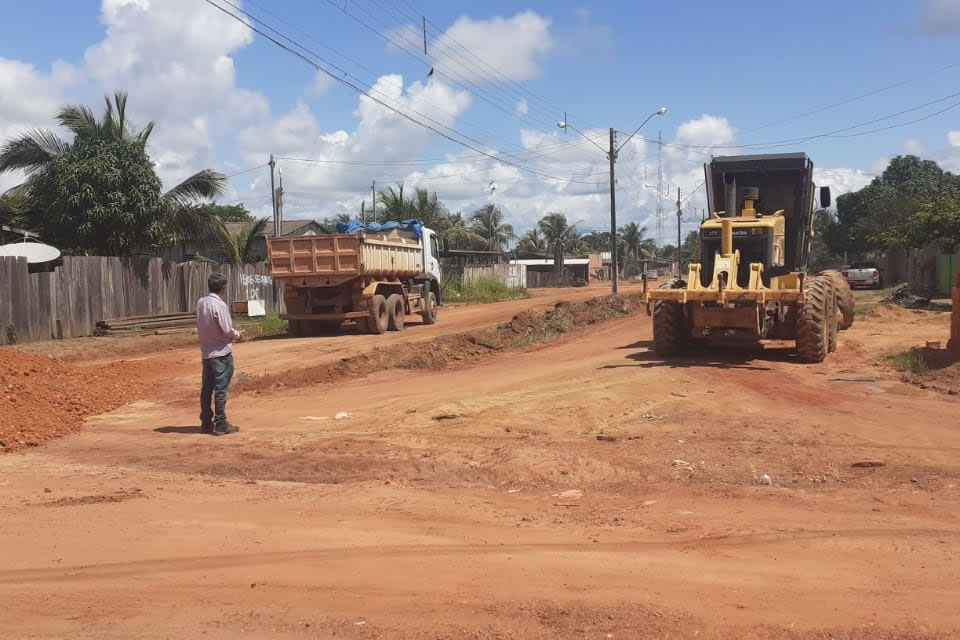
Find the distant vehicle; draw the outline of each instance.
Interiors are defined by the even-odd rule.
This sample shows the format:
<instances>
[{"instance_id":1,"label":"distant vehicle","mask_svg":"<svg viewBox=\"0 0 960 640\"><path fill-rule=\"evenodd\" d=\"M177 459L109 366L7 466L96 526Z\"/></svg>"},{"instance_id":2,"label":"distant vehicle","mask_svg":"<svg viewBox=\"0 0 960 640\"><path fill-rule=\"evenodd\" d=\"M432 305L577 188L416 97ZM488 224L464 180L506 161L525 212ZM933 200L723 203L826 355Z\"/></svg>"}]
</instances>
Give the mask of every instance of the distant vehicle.
<instances>
[{"instance_id":1,"label":"distant vehicle","mask_svg":"<svg viewBox=\"0 0 960 640\"><path fill-rule=\"evenodd\" d=\"M883 287L883 277L878 265L874 262L859 262L850 265L842 270L844 276L851 287L862 287L879 289Z\"/></svg>"},{"instance_id":2,"label":"distant vehicle","mask_svg":"<svg viewBox=\"0 0 960 640\"><path fill-rule=\"evenodd\" d=\"M270 275L274 280L284 284L284 299L287 311L281 318L288 320L289 334L301 337L337 331L346 320L354 320L362 333L381 334L388 330L402 330L407 314L420 314L423 324L431 325L437 321L437 307L442 301L440 284L442 280L437 235L431 228L391 223L392 227L377 225L357 226L354 232L309 236L280 236L267 238Z\"/></svg>"}]
</instances>

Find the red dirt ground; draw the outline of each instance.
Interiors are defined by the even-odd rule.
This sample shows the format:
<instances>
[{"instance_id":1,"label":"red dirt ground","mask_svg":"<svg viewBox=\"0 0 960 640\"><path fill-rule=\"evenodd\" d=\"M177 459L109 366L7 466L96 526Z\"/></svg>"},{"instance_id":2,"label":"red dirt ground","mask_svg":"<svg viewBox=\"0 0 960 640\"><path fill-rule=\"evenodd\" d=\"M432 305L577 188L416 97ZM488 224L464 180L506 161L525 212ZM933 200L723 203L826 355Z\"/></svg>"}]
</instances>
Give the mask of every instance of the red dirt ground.
<instances>
[{"instance_id":1,"label":"red dirt ground","mask_svg":"<svg viewBox=\"0 0 960 640\"><path fill-rule=\"evenodd\" d=\"M37 446L52 439L64 436L80 428L87 417L101 414L143 397L157 387L157 373L150 364L120 361L105 367L84 367L65 364L47 356L29 354L10 348L0 348L0 451L13 451L26 447Z\"/></svg>"}]
</instances>

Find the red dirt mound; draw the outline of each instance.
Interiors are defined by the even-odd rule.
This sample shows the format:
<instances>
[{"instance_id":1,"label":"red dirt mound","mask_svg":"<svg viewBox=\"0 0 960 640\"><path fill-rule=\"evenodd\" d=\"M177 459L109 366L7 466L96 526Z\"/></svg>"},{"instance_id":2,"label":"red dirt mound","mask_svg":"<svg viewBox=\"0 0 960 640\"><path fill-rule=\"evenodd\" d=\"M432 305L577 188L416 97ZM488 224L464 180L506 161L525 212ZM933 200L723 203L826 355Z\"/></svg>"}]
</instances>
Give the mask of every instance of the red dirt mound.
<instances>
[{"instance_id":1,"label":"red dirt mound","mask_svg":"<svg viewBox=\"0 0 960 640\"><path fill-rule=\"evenodd\" d=\"M10 348L0 348L0 452L40 445L49 440L67 435L81 427L85 418L112 410L126 403L140 398L157 384L154 373L149 371L145 363L119 362L101 366L77 366L65 364L49 357L29 354Z\"/></svg>"}]
</instances>

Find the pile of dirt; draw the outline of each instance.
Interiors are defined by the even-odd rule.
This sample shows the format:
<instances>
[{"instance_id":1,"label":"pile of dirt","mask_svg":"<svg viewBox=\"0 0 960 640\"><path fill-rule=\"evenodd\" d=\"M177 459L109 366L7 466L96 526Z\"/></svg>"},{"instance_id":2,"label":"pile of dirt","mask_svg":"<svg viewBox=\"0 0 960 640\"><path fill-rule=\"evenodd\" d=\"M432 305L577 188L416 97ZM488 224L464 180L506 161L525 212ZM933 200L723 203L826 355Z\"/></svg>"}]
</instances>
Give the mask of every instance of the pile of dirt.
<instances>
[{"instance_id":1,"label":"pile of dirt","mask_svg":"<svg viewBox=\"0 0 960 640\"><path fill-rule=\"evenodd\" d=\"M900 306L909 309L920 309L940 311L950 311L950 306L932 302L935 292L919 289L907 283L904 283L897 286L885 297L880 300L881 304L891 304Z\"/></svg>"},{"instance_id":2,"label":"pile of dirt","mask_svg":"<svg viewBox=\"0 0 960 640\"><path fill-rule=\"evenodd\" d=\"M610 296L588 300L581 303L558 302L554 308L542 313L525 311L515 316L508 322L492 328L443 336L426 343L403 344L381 349L377 348L367 353L337 362L245 379L234 385L233 389L239 392L303 387L390 369L440 369L471 364L499 352L522 348L551 340L597 323L637 314L643 309L639 296Z\"/></svg>"},{"instance_id":3,"label":"pile of dirt","mask_svg":"<svg viewBox=\"0 0 960 640\"><path fill-rule=\"evenodd\" d=\"M0 452L8 452L31 446L37 446L52 439L64 436L80 428L87 417L109 411L129 402L141 398L158 384L154 373L146 369L146 363L119 362L104 366L78 366L66 364L47 356L30 354L11 348L0 348Z\"/></svg>"},{"instance_id":4,"label":"pile of dirt","mask_svg":"<svg viewBox=\"0 0 960 640\"><path fill-rule=\"evenodd\" d=\"M917 370L904 372L901 378L903 382L913 384L921 388L953 396L960 395L960 354L950 350L926 347L910 349L910 358Z\"/></svg>"}]
</instances>

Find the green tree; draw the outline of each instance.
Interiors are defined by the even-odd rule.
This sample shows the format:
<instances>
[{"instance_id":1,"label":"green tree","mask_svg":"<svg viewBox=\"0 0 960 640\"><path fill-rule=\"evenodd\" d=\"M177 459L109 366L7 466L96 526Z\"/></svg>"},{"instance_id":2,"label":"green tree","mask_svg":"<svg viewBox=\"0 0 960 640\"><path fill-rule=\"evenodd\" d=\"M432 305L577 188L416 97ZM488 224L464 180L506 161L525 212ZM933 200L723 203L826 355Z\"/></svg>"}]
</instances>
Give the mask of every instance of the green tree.
<instances>
[{"instance_id":1,"label":"green tree","mask_svg":"<svg viewBox=\"0 0 960 640\"><path fill-rule=\"evenodd\" d=\"M257 239L264 231L270 219L268 216L249 221L244 228L236 234L225 234L221 242L222 251L227 255L227 263L238 266L258 263L266 258L254 252Z\"/></svg>"},{"instance_id":2,"label":"green tree","mask_svg":"<svg viewBox=\"0 0 960 640\"><path fill-rule=\"evenodd\" d=\"M684 240L682 247L681 254L686 264L693 262L702 263L701 246L701 239L699 230L690 230Z\"/></svg>"},{"instance_id":3,"label":"green tree","mask_svg":"<svg viewBox=\"0 0 960 640\"><path fill-rule=\"evenodd\" d=\"M48 241L69 253L91 253L105 255L128 255L146 249L174 246L189 238L221 237L225 234L222 221L195 206L198 202L222 195L227 179L221 174L208 170L200 171L164 194L145 146L154 127L153 122L137 132L126 117L126 94L117 91L112 102L107 96L104 116L98 120L87 106L64 106L56 115L57 122L74 135L73 142L66 142L50 131L37 129L8 140L0 148L0 171L23 171L27 180L11 190L11 194L29 197L37 206L26 215L25 225L36 230Z\"/></svg>"},{"instance_id":4,"label":"green tree","mask_svg":"<svg viewBox=\"0 0 960 640\"><path fill-rule=\"evenodd\" d=\"M838 255L848 253L851 260L868 252L890 246L891 237L889 232L914 214L921 206L944 198L957 199L960 195L960 177L942 170L935 162L911 156L897 156L891 160L884 172L861 190L839 196L837 200L837 213L836 228L828 230L824 237L830 251Z\"/></svg>"},{"instance_id":5,"label":"green tree","mask_svg":"<svg viewBox=\"0 0 960 640\"><path fill-rule=\"evenodd\" d=\"M579 234L575 225L569 224L565 215L558 213L549 213L538 222L539 230L553 256L558 286L562 280L564 257L565 251L569 244L579 239Z\"/></svg>"},{"instance_id":6,"label":"green tree","mask_svg":"<svg viewBox=\"0 0 960 640\"><path fill-rule=\"evenodd\" d=\"M545 240L539 231L537 227L533 227L521 236L515 249L520 252L539 253L544 253L547 249L547 245Z\"/></svg>"},{"instance_id":7,"label":"green tree","mask_svg":"<svg viewBox=\"0 0 960 640\"><path fill-rule=\"evenodd\" d=\"M382 206L381 213L378 214L378 221L385 221L389 220L400 221L415 217L415 211L413 203L410 199L404 197L403 192L403 185L399 182L397 191L391 186L377 194L377 200Z\"/></svg>"},{"instance_id":8,"label":"green tree","mask_svg":"<svg viewBox=\"0 0 960 640\"><path fill-rule=\"evenodd\" d=\"M250 222L256 219L242 203L230 205L220 205L213 203L197 205L197 208L200 209L202 214L214 216L225 222Z\"/></svg>"},{"instance_id":9,"label":"green tree","mask_svg":"<svg viewBox=\"0 0 960 640\"><path fill-rule=\"evenodd\" d=\"M503 251L508 243L516 237L512 225L505 223L500 209L494 205L488 204L475 211L471 216L471 222L470 231L484 239L485 249L493 251Z\"/></svg>"},{"instance_id":10,"label":"green tree","mask_svg":"<svg viewBox=\"0 0 960 640\"><path fill-rule=\"evenodd\" d=\"M467 222L459 210L454 214L447 214L447 222L444 228L439 234L448 248L449 249L459 250L482 249L487 245L485 238L474 232L467 226Z\"/></svg>"},{"instance_id":11,"label":"green tree","mask_svg":"<svg viewBox=\"0 0 960 640\"><path fill-rule=\"evenodd\" d=\"M948 250L953 250L960 246L960 199L946 197L934 202L919 205L913 213L890 228L877 239L887 246L897 246L909 249L921 249L929 245L934 244Z\"/></svg>"}]
</instances>

